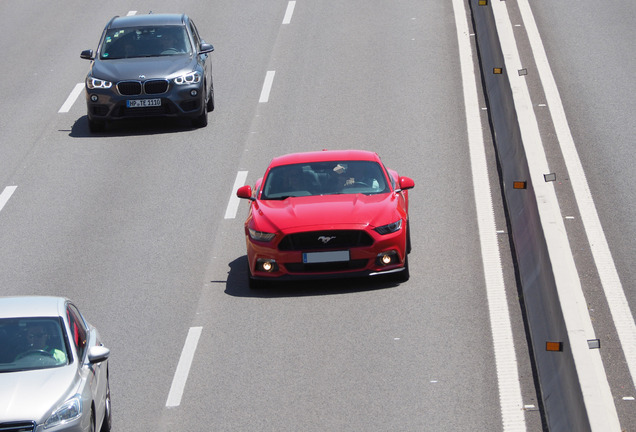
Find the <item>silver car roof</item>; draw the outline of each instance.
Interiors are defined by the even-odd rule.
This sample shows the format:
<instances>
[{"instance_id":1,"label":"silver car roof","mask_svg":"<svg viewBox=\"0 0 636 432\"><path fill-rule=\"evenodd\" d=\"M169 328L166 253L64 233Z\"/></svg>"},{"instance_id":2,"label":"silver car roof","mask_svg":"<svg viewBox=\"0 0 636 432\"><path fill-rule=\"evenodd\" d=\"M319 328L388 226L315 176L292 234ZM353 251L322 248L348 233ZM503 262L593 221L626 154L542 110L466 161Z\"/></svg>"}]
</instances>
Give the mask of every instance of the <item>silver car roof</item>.
<instances>
[{"instance_id":1,"label":"silver car roof","mask_svg":"<svg viewBox=\"0 0 636 432\"><path fill-rule=\"evenodd\" d=\"M0 297L0 318L38 317L52 316L50 317L64 316L65 306L68 301L67 298L50 296L16 296L14 297Z\"/></svg>"}]
</instances>

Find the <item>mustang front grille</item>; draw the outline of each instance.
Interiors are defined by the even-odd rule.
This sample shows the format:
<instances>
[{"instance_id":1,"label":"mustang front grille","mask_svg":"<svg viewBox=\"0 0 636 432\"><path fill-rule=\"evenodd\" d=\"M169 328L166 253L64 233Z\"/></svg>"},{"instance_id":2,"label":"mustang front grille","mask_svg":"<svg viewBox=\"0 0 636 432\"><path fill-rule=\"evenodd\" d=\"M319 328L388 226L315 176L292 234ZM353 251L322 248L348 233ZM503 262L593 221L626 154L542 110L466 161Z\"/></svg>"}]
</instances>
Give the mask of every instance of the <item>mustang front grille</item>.
<instances>
[{"instance_id":1,"label":"mustang front grille","mask_svg":"<svg viewBox=\"0 0 636 432\"><path fill-rule=\"evenodd\" d=\"M343 271L363 269L368 264L369 260L365 259L359 259L343 262L319 263L304 264L306 263L286 263L284 265L288 272L293 273L320 273L324 272L329 273L339 271Z\"/></svg>"},{"instance_id":2,"label":"mustang front grille","mask_svg":"<svg viewBox=\"0 0 636 432\"><path fill-rule=\"evenodd\" d=\"M278 250L289 251L299 251L329 249L338 249L369 246L373 244L373 239L366 231L360 230L329 230L327 231L316 231L291 234L284 237L278 245Z\"/></svg>"}]
</instances>

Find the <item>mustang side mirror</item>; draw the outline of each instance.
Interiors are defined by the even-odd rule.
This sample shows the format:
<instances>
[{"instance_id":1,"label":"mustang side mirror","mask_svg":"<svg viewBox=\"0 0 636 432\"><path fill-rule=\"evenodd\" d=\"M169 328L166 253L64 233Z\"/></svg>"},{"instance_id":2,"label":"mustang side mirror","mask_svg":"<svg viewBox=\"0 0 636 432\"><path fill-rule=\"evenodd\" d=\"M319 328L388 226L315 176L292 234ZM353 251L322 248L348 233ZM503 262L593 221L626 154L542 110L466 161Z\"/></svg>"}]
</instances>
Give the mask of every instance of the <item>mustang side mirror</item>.
<instances>
[{"instance_id":1,"label":"mustang side mirror","mask_svg":"<svg viewBox=\"0 0 636 432\"><path fill-rule=\"evenodd\" d=\"M414 188L415 185L413 179L412 179L408 177L400 177L399 180L399 186L400 190L405 190Z\"/></svg>"},{"instance_id":2,"label":"mustang side mirror","mask_svg":"<svg viewBox=\"0 0 636 432\"><path fill-rule=\"evenodd\" d=\"M255 200L252 196L252 189L250 185L246 185L241 187L237 190L237 196L244 199Z\"/></svg>"}]
</instances>

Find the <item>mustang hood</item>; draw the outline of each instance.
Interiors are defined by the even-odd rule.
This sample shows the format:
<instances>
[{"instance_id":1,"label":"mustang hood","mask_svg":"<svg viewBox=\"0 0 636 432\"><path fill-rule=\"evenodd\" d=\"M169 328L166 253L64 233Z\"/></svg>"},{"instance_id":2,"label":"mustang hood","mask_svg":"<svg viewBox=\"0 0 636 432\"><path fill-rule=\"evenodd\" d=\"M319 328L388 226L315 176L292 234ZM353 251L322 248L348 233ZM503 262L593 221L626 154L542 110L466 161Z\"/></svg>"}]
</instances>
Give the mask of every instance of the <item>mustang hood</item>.
<instances>
[{"instance_id":1,"label":"mustang hood","mask_svg":"<svg viewBox=\"0 0 636 432\"><path fill-rule=\"evenodd\" d=\"M186 73L194 71L193 58L189 55L185 54L183 55L173 56L122 59L102 60L95 61L92 67L92 75L97 78L111 81L134 80L139 80L139 75L144 75L145 79L162 78L167 78L175 76L182 72Z\"/></svg>"},{"instance_id":2,"label":"mustang hood","mask_svg":"<svg viewBox=\"0 0 636 432\"><path fill-rule=\"evenodd\" d=\"M374 195L354 194L287 198L286 200L265 200L259 201L259 211L255 219L258 229L278 231L286 229L296 229L311 226L336 227L342 225L364 225L379 226L394 222L401 217L397 210L397 197L392 192Z\"/></svg>"},{"instance_id":3,"label":"mustang hood","mask_svg":"<svg viewBox=\"0 0 636 432\"><path fill-rule=\"evenodd\" d=\"M20 372L10 372L0 373L0 423L7 421L19 421L30 420L41 421L60 405L74 388L77 377L75 367L71 365L62 367Z\"/></svg>"}]
</instances>

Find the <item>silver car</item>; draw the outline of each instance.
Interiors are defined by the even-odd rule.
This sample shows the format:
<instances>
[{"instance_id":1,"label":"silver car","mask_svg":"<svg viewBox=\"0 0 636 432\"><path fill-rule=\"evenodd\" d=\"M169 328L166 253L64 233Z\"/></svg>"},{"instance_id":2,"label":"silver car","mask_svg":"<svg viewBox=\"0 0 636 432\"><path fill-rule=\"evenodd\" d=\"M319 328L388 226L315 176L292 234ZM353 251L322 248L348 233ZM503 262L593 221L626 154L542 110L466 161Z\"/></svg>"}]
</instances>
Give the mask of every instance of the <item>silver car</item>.
<instances>
[{"instance_id":1,"label":"silver car","mask_svg":"<svg viewBox=\"0 0 636 432\"><path fill-rule=\"evenodd\" d=\"M0 432L66 432L111 431L111 412L108 365L109 350L102 345L96 329L86 321L75 305L67 299L58 297L23 296L19 297L0 297Z\"/></svg>"}]
</instances>

